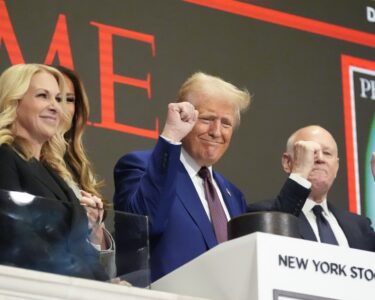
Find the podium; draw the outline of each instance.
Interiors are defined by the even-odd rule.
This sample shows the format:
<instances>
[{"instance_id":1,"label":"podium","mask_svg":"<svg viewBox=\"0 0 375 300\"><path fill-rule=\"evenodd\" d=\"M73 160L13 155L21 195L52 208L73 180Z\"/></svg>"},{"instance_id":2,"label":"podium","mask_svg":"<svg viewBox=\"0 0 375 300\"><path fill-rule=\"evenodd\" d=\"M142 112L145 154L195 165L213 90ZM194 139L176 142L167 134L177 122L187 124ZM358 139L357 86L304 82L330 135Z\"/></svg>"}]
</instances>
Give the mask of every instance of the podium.
<instances>
[{"instance_id":1,"label":"podium","mask_svg":"<svg viewBox=\"0 0 375 300\"><path fill-rule=\"evenodd\" d=\"M167 275L152 284L152 289L206 298L214 300L329 300L375 300L375 254L370 252L308 241L281 236L257 232L221 244Z\"/></svg>"}]
</instances>

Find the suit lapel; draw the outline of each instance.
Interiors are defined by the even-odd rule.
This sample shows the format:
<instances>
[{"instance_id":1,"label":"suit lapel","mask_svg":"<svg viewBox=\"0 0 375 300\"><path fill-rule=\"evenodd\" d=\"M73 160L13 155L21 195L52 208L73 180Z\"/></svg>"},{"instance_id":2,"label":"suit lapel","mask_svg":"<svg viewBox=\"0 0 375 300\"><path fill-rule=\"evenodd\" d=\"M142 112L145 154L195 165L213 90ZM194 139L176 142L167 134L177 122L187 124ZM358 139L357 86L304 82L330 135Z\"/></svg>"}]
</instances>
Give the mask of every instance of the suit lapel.
<instances>
[{"instance_id":1,"label":"suit lapel","mask_svg":"<svg viewBox=\"0 0 375 300\"><path fill-rule=\"evenodd\" d=\"M71 238L69 240L70 246L73 250L76 246L79 252L80 250L82 237L86 237L88 233L88 221L86 213L84 209L80 204L79 201L72 190L65 181L50 168L51 167L46 166L45 169L49 174L54 180L49 181L54 182L56 189L57 194L61 196L60 200L66 201L69 203L71 211L71 222L72 230L70 234Z\"/></svg>"},{"instance_id":2,"label":"suit lapel","mask_svg":"<svg viewBox=\"0 0 375 300\"><path fill-rule=\"evenodd\" d=\"M177 186L177 194L182 204L185 208L200 230L206 242L208 248L211 248L217 245L217 241L214 233L212 225L207 215L196 191L195 187L181 161L179 164Z\"/></svg>"},{"instance_id":3,"label":"suit lapel","mask_svg":"<svg viewBox=\"0 0 375 300\"><path fill-rule=\"evenodd\" d=\"M353 234L354 232L352 228L352 223L351 223L349 218L345 218L345 217L341 212L340 210L333 207L329 202L328 204L329 210L332 212L336 219L339 225L343 231L346 238L350 247L352 248L352 247L356 248L357 246L355 241L357 241L357 236Z\"/></svg>"},{"instance_id":4,"label":"suit lapel","mask_svg":"<svg viewBox=\"0 0 375 300\"><path fill-rule=\"evenodd\" d=\"M71 200L67 193L67 192L62 183L62 179L53 172L47 167L42 166L40 162L36 162L41 165L38 165L34 167L36 168L31 170L33 174L35 179L36 179L55 195L57 199L64 201L69 201Z\"/></svg>"},{"instance_id":5,"label":"suit lapel","mask_svg":"<svg viewBox=\"0 0 375 300\"><path fill-rule=\"evenodd\" d=\"M213 176L219 188L226 206L229 213L230 217L234 217L242 213L234 204L235 203L232 198L233 193L231 192L224 179L215 172L213 172Z\"/></svg>"},{"instance_id":6,"label":"suit lapel","mask_svg":"<svg viewBox=\"0 0 375 300\"><path fill-rule=\"evenodd\" d=\"M303 239L314 241L317 241L317 239L304 213L302 211L299 217L299 231Z\"/></svg>"},{"instance_id":7,"label":"suit lapel","mask_svg":"<svg viewBox=\"0 0 375 300\"><path fill-rule=\"evenodd\" d=\"M64 198L64 200L66 200L70 202L79 202L76 200L78 200L73 191L63 179L47 166L46 168L51 176L52 177L53 177L57 185L59 186L59 190L63 192Z\"/></svg>"}]
</instances>

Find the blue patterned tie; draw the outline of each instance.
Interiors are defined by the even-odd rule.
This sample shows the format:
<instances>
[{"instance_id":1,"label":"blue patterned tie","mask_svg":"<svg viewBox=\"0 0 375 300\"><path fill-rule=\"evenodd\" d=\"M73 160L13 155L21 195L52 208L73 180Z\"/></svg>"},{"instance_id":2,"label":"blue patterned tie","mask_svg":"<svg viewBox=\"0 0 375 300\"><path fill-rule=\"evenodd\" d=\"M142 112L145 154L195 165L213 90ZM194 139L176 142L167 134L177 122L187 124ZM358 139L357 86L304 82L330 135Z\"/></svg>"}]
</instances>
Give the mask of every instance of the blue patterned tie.
<instances>
[{"instance_id":1,"label":"blue patterned tie","mask_svg":"<svg viewBox=\"0 0 375 300\"><path fill-rule=\"evenodd\" d=\"M316 217L316 220L320 238L320 241L323 243L333 244L334 245L338 245L338 243L335 237L331 227L329 223L322 213L323 209L320 205L315 205L312 209Z\"/></svg>"},{"instance_id":2,"label":"blue patterned tie","mask_svg":"<svg viewBox=\"0 0 375 300\"><path fill-rule=\"evenodd\" d=\"M209 209L211 220L218 243L223 242L227 240L227 219L219 198L213 185L211 175L207 167L202 167L198 173L198 174L203 180L204 190L207 202L208 202Z\"/></svg>"}]
</instances>

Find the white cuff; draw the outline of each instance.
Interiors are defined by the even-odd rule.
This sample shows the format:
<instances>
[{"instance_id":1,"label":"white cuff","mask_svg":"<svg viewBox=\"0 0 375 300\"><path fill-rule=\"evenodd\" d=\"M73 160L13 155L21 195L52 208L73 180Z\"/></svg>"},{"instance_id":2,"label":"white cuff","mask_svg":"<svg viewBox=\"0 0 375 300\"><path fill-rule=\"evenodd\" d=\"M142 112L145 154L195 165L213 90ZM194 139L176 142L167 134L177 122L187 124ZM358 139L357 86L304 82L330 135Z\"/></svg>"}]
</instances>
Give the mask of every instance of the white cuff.
<instances>
[{"instance_id":1,"label":"white cuff","mask_svg":"<svg viewBox=\"0 0 375 300\"><path fill-rule=\"evenodd\" d=\"M305 188L310 189L312 184L311 183L311 182L306 179L295 173L291 173L289 177L291 179L296 182L300 185L304 187Z\"/></svg>"}]
</instances>

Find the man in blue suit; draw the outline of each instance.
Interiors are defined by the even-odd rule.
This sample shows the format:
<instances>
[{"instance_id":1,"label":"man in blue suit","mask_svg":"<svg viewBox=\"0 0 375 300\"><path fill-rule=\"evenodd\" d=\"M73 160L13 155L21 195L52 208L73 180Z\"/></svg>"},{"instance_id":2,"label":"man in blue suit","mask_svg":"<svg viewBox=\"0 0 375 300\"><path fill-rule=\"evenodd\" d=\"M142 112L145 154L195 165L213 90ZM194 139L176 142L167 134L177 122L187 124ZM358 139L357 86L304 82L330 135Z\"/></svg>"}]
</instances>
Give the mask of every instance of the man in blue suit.
<instances>
[{"instance_id":1,"label":"man in blue suit","mask_svg":"<svg viewBox=\"0 0 375 300\"><path fill-rule=\"evenodd\" d=\"M237 188L218 173L212 170L212 166L223 156L229 146L233 132L240 122L240 113L250 105L250 94L219 78L199 72L190 77L182 86L179 92L177 103L169 103L166 121L163 131L152 151L137 151L124 156L117 163L114 170L115 186L114 205L115 209L149 216L150 232L150 244L151 276L152 282L219 244L211 220L211 213L207 203L202 178L197 174L202 166L207 167L213 179L213 184L226 218L228 219L246 212L246 203L243 195Z\"/></svg>"},{"instance_id":2,"label":"man in blue suit","mask_svg":"<svg viewBox=\"0 0 375 300\"><path fill-rule=\"evenodd\" d=\"M286 201L291 198L300 199L304 202L302 212L299 216L299 231L302 239L321 242L370 251L375 251L375 234L368 219L359 215L334 207L328 200L328 193L335 180L339 167L339 162L337 145L331 134L320 126L313 125L302 128L293 133L287 141L286 150L282 156L282 165L284 170L289 176L277 201ZM258 210L273 210L274 200L255 203L254 208ZM316 212L315 206L319 206L323 216ZM375 174L375 156L372 164ZM327 239L327 231L331 238Z\"/></svg>"},{"instance_id":3,"label":"man in blue suit","mask_svg":"<svg viewBox=\"0 0 375 300\"><path fill-rule=\"evenodd\" d=\"M119 160L114 169L115 184L114 207L119 210L148 216L150 227L150 243L151 279L154 281L207 251L226 239L226 226L228 220L246 212L247 208L244 196L239 189L217 172L211 167L221 159L230 144L234 129L239 126L241 112L248 108L250 101L249 93L219 78L199 72L190 77L182 86L177 97L177 103L169 103L166 122L162 133L152 151L137 151L126 155ZM294 197L282 203L275 201L274 210L280 210L292 213L296 211ZM201 178L203 169L214 180Z\"/></svg>"}]
</instances>

